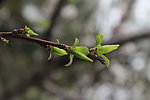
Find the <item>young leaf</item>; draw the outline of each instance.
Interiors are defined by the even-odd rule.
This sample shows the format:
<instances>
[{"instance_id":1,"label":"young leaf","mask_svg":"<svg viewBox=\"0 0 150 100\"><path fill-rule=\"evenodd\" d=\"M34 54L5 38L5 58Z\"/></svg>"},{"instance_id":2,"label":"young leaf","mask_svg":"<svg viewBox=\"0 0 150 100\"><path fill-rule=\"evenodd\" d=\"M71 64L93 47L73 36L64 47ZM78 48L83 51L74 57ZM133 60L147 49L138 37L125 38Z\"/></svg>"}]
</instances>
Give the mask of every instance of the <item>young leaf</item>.
<instances>
[{"instance_id":1,"label":"young leaf","mask_svg":"<svg viewBox=\"0 0 150 100\"><path fill-rule=\"evenodd\" d=\"M79 43L79 41L76 37L75 39L75 43L74 41L73 47L77 46Z\"/></svg>"},{"instance_id":2,"label":"young leaf","mask_svg":"<svg viewBox=\"0 0 150 100\"><path fill-rule=\"evenodd\" d=\"M104 37L103 34L99 33L96 37L96 46L100 45Z\"/></svg>"},{"instance_id":3,"label":"young leaf","mask_svg":"<svg viewBox=\"0 0 150 100\"><path fill-rule=\"evenodd\" d=\"M69 63L64 66L70 66L71 65L73 61L74 55L70 54L69 59L70 57L70 59Z\"/></svg>"},{"instance_id":4,"label":"young leaf","mask_svg":"<svg viewBox=\"0 0 150 100\"><path fill-rule=\"evenodd\" d=\"M108 68L110 64L110 60L105 56L101 54L97 55L100 56L104 59L106 67Z\"/></svg>"},{"instance_id":5,"label":"young leaf","mask_svg":"<svg viewBox=\"0 0 150 100\"><path fill-rule=\"evenodd\" d=\"M51 51L54 55L55 54L59 56L62 56L67 55L67 52L64 50L57 47L51 47Z\"/></svg>"},{"instance_id":6,"label":"young leaf","mask_svg":"<svg viewBox=\"0 0 150 100\"><path fill-rule=\"evenodd\" d=\"M38 36L38 34L32 31L29 27L25 26L24 31L27 36L31 36L32 35Z\"/></svg>"},{"instance_id":7,"label":"young leaf","mask_svg":"<svg viewBox=\"0 0 150 100\"><path fill-rule=\"evenodd\" d=\"M91 62L92 62L94 61L86 56L86 55L81 52L77 51L72 51L71 53L75 56L81 59L87 60Z\"/></svg>"},{"instance_id":8,"label":"young leaf","mask_svg":"<svg viewBox=\"0 0 150 100\"><path fill-rule=\"evenodd\" d=\"M77 46L72 48L73 51L77 51L83 53L85 55L87 55L89 52L88 48L83 46Z\"/></svg>"},{"instance_id":9,"label":"young leaf","mask_svg":"<svg viewBox=\"0 0 150 100\"><path fill-rule=\"evenodd\" d=\"M87 60L92 62L94 61L86 56L89 52L88 48L87 47L79 46L75 46L77 47L72 47L71 49L71 53L77 57L81 59Z\"/></svg>"},{"instance_id":10,"label":"young leaf","mask_svg":"<svg viewBox=\"0 0 150 100\"><path fill-rule=\"evenodd\" d=\"M120 46L118 45L106 45L102 46L97 46L97 52L103 54L105 54L115 50Z\"/></svg>"}]
</instances>

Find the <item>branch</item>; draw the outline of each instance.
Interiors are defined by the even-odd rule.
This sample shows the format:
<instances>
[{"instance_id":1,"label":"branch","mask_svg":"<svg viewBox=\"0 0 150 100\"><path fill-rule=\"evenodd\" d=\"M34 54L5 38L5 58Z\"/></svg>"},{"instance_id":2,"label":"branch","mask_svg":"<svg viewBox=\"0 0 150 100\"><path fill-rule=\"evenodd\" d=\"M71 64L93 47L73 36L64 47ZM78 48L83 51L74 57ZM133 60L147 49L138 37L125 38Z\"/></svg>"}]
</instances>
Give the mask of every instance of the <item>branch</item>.
<instances>
[{"instance_id":1,"label":"branch","mask_svg":"<svg viewBox=\"0 0 150 100\"><path fill-rule=\"evenodd\" d=\"M46 39L48 39L51 35L53 29L56 24L58 18L61 10L67 1L68 0L59 0L58 5L57 3L56 8L53 14L52 13L52 17L50 19L50 23L51 21L50 27L48 29L45 33L46 34L44 34Z\"/></svg>"},{"instance_id":2,"label":"branch","mask_svg":"<svg viewBox=\"0 0 150 100\"><path fill-rule=\"evenodd\" d=\"M67 48L71 47L70 46L63 44L61 44L49 41L41 39L35 38L36 37L31 37L23 35L21 34L23 33L17 33L14 31L12 32L0 32L0 36L6 38L4 37L9 37L16 38L29 41L36 43L43 46L43 47L47 47L47 45L55 46L62 49L67 50Z\"/></svg>"},{"instance_id":3,"label":"branch","mask_svg":"<svg viewBox=\"0 0 150 100\"><path fill-rule=\"evenodd\" d=\"M136 0L130 0L123 15L122 16L122 17L118 25L114 28L112 32L114 36L113 38L114 40L119 33L119 31L122 25L128 18L132 11L132 8Z\"/></svg>"},{"instance_id":4,"label":"branch","mask_svg":"<svg viewBox=\"0 0 150 100\"><path fill-rule=\"evenodd\" d=\"M106 42L103 44L120 44L118 45L122 46L127 43L137 41L143 39L150 38L150 31L145 31L147 32L140 32L136 34L138 35L129 36L131 37L124 38L124 36L122 36L122 38L117 39Z\"/></svg>"}]
</instances>

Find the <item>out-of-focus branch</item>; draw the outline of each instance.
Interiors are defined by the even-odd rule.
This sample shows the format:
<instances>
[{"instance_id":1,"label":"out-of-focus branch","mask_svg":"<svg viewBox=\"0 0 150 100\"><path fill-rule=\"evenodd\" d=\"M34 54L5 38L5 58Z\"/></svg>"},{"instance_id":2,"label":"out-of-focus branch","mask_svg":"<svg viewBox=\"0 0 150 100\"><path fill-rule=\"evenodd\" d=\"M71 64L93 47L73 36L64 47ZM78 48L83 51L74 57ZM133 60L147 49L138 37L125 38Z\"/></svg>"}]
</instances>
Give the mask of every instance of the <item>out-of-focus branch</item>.
<instances>
[{"instance_id":1,"label":"out-of-focus branch","mask_svg":"<svg viewBox=\"0 0 150 100\"><path fill-rule=\"evenodd\" d=\"M84 100L84 98L79 95L75 94L72 95L68 93L62 88L56 85L50 81L48 80L44 80L46 81L43 81L42 87L50 93L51 93L57 96L58 97L59 97L64 100Z\"/></svg>"},{"instance_id":2,"label":"out-of-focus branch","mask_svg":"<svg viewBox=\"0 0 150 100\"><path fill-rule=\"evenodd\" d=\"M112 32L114 35L115 38L118 33L119 35L119 31L122 25L128 18L132 11L132 8L136 0L130 0L123 15L122 16L122 17L118 25L114 28Z\"/></svg>"},{"instance_id":3,"label":"out-of-focus branch","mask_svg":"<svg viewBox=\"0 0 150 100\"><path fill-rule=\"evenodd\" d=\"M50 22L51 22L50 26L47 30L44 35L45 39L49 39L53 30L53 29L56 24L57 23L60 12L64 5L66 4L67 0L59 0L58 5L57 3L56 8L51 18L50 17Z\"/></svg>"},{"instance_id":4,"label":"out-of-focus branch","mask_svg":"<svg viewBox=\"0 0 150 100\"><path fill-rule=\"evenodd\" d=\"M121 46L129 42L133 42L136 41L147 38L150 38L150 31L145 32L137 33L137 35L129 36L131 37L125 37L127 38L123 37L123 36L117 39L112 40L104 43L105 44L120 44L120 46Z\"/></svg>"}]
</instances>

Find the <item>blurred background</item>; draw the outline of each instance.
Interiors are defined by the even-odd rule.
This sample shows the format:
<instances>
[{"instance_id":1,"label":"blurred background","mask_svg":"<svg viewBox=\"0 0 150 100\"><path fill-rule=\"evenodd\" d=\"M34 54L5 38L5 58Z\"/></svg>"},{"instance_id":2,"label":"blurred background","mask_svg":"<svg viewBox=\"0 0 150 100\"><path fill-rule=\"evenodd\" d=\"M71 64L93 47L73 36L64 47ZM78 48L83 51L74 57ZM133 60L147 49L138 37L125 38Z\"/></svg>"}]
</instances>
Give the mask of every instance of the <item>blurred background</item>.
<instances>
[{"instance_id":1,"label":"blurred background","mask_svg":"<svg viewBox=\"0 0 150 100\"><path fill-rule=\"evenodd\" d=\"M82 60L76 58L70 67L63 66L69 61L68 57L63 57L53 56L52 60L48 61L49 52L40 46L30 42L17 39L8 38L11 42L6 45L0 44L0 100L150 100L150 49L150 0L0 0L0 31L13 31L11 30L22 28L27 25L40 35L39 38L54 41L58 38L63 43L70 45L72 45L75 37L79 38L80 44L89 47L93 47L95 44L95 36L99 33L103 33L105 37L103 44L120 44L120 48L107 55L111 61L111 66L107 70L98 60L92 63Z\"/></svg>"}]
</instances>

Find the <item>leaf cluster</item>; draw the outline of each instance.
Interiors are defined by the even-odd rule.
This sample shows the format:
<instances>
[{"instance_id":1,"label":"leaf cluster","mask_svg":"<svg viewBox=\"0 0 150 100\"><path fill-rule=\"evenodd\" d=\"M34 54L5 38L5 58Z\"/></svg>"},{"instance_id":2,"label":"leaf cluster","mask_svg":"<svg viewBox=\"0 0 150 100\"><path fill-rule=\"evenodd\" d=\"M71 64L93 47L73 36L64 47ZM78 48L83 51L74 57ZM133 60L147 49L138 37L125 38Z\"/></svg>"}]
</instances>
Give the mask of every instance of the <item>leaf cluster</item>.
<instances>
[{"instance_id":1,"label":"leaf cluster","mask_svg":"<svg viewBox=\"0 0 150 100\"><path fill-rule=\"evenodd\" d=\"M96 57L101 57L105 62L106 67L109 67L110 63L110 61L104 54L108 53L115 50L120 46L118 45L106 45L102 46L101 43L103 40L104 36L102 34L98 34L96 37L96 44L94 48L93 47L93 51L90 51L87 47L83 46L78 46L79 42L79 41L76 37L75 40L74 44L69 48L70 49L66 51L66 50L58 48L58 47L51 46L48 48L50 51L51 52L49 57L48 59L52 58L51 57L51 53L54 54L58 55L59 56L69 55L70 60L68 64L64 65L66 66L70 66L72 64L74 56L75 57L79 57L77 58L83 59L88 61L93 62L93 60L87 56L90 54L94 55ZM59 43L61 42L56 42Z\"/></svg>"},{"instance_id":2,"label":"leaf cluster","mask_svg":"<svg viewBox=\"0 0 150 100\"><path fill-rule=\"evenodd\" d=\"M96 50L91 52L97 57L99 56L102 57L105 62L107 68L108 66L109 68L110 62L110 61L104 54L108 53L117 49L118 49L119 45L106 45L102 46L101 44L103 40L104 36L102 34L98 34L96 37L96 46L94 47L95 49Z\"/></svg>"}]
</instances>

